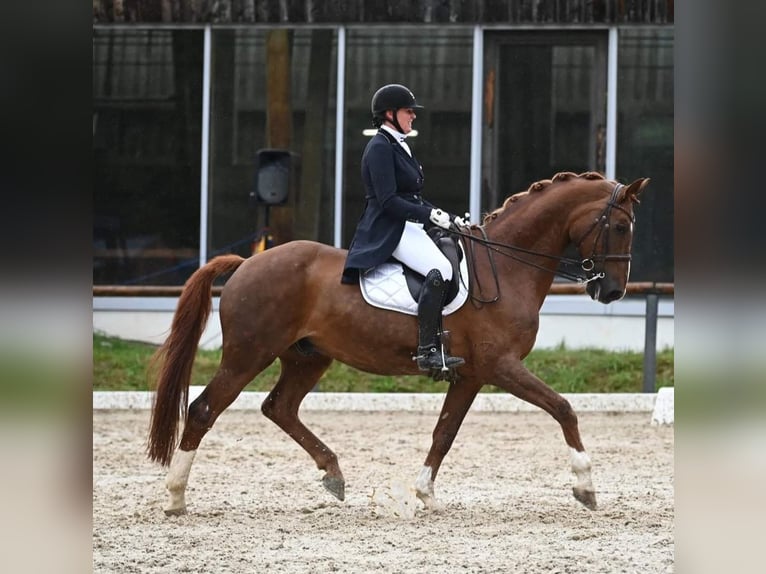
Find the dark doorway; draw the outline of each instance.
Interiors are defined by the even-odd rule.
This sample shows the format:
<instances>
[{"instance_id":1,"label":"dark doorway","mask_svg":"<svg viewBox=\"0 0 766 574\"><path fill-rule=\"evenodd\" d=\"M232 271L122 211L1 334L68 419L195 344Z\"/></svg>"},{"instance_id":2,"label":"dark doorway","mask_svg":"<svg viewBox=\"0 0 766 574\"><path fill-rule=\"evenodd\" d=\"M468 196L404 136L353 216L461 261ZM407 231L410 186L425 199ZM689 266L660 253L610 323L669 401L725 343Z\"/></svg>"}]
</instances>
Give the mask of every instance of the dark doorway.
<instances>
[{"instance_id":1,"label":"dark doorway","mask_svg":"<svg viewBox=\"0 0 766 574\"><path fill-rule=\"evenodd\" d=\"M500 32L487 34L485 46L485 141L483 210L487 211L499 206L507 196L526 189L533 182L548 178L560 171L581 172L591 170L603 171L605 166L606 92L606 65L607 33L578 33Z\"/></svg>"}]
</instances>

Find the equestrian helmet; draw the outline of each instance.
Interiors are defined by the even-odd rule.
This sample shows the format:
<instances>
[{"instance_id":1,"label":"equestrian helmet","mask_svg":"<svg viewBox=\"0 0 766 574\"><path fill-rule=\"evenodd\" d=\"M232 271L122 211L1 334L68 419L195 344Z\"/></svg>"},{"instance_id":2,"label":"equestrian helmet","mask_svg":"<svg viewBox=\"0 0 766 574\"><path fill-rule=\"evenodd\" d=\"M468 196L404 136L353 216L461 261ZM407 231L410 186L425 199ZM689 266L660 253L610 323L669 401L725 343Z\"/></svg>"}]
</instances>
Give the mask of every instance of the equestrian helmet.
<instances>
[{"instance_id":1,"label":"equestrian helmet","mask_svg":"<svg viewBox=\"0 0 766 574\"><path fill-rule=\"evenodd\" d=\"M383 119L386 110L397 110L402 108L423 109L422 105L418 104L412 92L405 86L398 84L388 84L378 89L372 97L371 106L371 111L374 119Z\"/></svg>"}]
</instances>

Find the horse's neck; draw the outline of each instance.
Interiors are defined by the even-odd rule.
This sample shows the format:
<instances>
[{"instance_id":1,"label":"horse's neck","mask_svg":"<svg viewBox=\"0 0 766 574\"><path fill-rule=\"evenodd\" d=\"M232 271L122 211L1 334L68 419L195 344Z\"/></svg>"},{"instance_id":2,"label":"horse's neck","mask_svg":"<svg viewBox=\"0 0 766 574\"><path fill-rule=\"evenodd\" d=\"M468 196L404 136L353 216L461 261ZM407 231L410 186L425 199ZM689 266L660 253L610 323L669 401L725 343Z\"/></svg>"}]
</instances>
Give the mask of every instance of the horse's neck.
<instances>
[{"instance_id":1,"label":"horse's neck","mask_svg":"<svg viewBox=\"0 0 766 574\"><path fill-rule=\"evenodd\" d=\"M540 203L527 206L519 206L520 208L495 221L487 230L488 234L492 240L522 248L528 250L553 256L561 256L569 241L568 232L568 210L558 206L550 206L554 202L549 201L544 204ZM548 259L549 266L556 267L555 261Z\"/></svg>"},{"instance_id":2,"label":"horse's neck","mask_svg":"<svg viewBox=\"0 0 766 574\"><path fill-rule=\"evenodd\" d=\"M490 240L520 248L532 252L549 256L543 257L528 253L504 249L515 257L512 264L500 266L504 272L510 276L509 281L513 284L518 284L520 274L528 272L530 281L526 282L537 294L541 303L551 284L559 261L555 258L561 257L569 241L568 230L568 219L570 207L565 200L560 201L552 194L547 198L538 198L526 205L513 205L508 208L510 212L502 214L487 227L487 235ZM519 259L535 264L522 263ZM539 269L536 265L542 267L548 271Z\"/></svg>"}]
</instances>

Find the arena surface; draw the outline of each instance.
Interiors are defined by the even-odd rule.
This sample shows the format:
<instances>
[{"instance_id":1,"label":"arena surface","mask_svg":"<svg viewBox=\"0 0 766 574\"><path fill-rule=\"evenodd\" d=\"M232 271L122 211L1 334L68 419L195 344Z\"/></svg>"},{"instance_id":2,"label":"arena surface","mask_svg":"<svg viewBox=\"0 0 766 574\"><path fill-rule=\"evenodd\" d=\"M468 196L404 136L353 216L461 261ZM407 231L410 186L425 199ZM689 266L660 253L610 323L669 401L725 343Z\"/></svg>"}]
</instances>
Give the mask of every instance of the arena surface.
<instances>
[{"instance_id":1,"label":"arena surface","mask_svg":"<svg viewBox=\"0 0 766 574\"><path fill-rule=\"evenodd\" d=\"M337 501L321 485L322 474L303 450L258 411L226 411L203 441L192 468L187 491L188 515L168 518L163 514L165 470L144 457L149 414L146 410L93 411L93 570L100 573L235 572L284 574L337 572L434 573L666 573L674 570L674 427L650 425L650 413L579 413L581 434L592 460L599 510L590 512L573 499L569 455L559 425L544 412L496 413L470 411L435 482L436 496L445 507L441 513L427 513L415 504L408 489L420 471L438 414L403 412L302 412L302 419L336 452L346 479L346 502Z\"/></svg>"}]
</instances>

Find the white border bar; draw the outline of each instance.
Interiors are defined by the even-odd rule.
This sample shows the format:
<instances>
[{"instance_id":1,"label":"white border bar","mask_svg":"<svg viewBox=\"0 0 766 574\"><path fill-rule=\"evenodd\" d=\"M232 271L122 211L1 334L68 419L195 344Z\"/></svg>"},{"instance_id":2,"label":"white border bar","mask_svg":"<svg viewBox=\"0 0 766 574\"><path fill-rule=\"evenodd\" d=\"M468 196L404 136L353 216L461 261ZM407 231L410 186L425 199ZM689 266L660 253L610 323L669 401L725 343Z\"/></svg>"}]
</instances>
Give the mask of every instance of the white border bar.
<instances>
[{"instance_id":1,"label":"white border bar","mask_svg":"<svg viewBox=\"0 0 766 574\"><path fill-rule=\"evenodd\" d=\"M301 410L322 411L383 411L440 412L445 397L444 393L350 393L310 392L301 405ZM564 395L576 412L626 412L651 413L654 409L657 393L573 393ZM143 410L152 408L152 393L147 391L140 392L98 391L93 393L93 410ZM502 393L479 393L471 407L471 411L498 412L544 411L511 395ZM236 410L259 410L268 392L242 392L229 408ZM192 386L189 390L189 402L193 401L204 390L203 386Z\"/></svg>"},{"instance_id":2,"label":"white border bar","mask_svg":"<svg viewBox=\"0 0 766 574\"><path fill-rule=\"evenodd\" d=\"M614 302L607 306L591 301L587 295L549 295L545 300L540 311L540 315L578 315L592 317L608 316L613 317L643 317L646 313L646 304L644 298L631 299ZM175 311L178 301L178 297L94 297L92 307L93 312L104 311L120 311L128 313L139 311ZM674 298L670 296L660 296L658 310L658 317L674 317ZM219 297L213 297L213 309L218 310Z\"/></svg>"}]
</instances>

